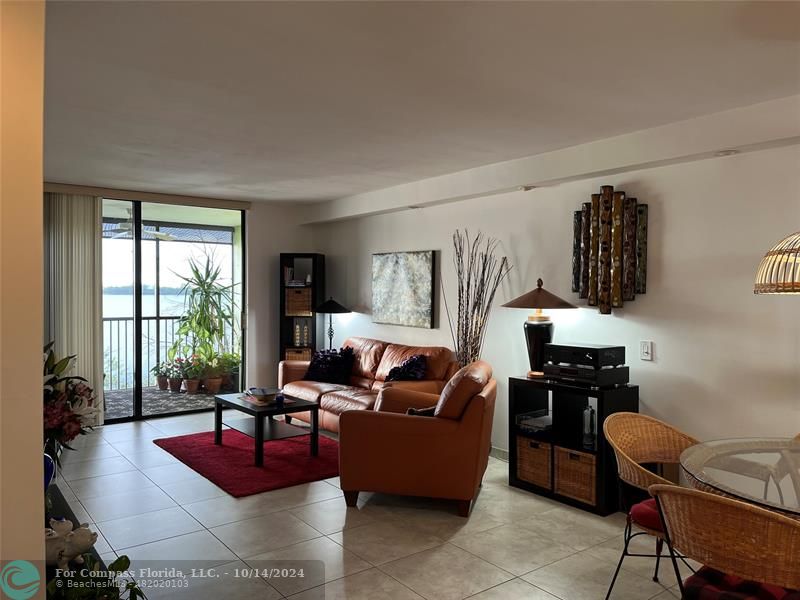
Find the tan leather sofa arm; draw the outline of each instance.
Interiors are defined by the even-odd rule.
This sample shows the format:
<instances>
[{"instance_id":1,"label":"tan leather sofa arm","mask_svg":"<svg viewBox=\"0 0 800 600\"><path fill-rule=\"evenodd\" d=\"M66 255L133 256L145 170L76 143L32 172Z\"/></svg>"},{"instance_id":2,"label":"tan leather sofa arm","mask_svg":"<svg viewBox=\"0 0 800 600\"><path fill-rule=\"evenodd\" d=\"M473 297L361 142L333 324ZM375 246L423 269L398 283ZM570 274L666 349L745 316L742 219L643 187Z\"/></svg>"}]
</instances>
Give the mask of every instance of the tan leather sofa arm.
<instances>
[{"instance_id":1,"label":"tan leather sofa arm","mask_svg":"<svg viewBox=\"0 0 800 600\"><path fill-rule=\"evenodd\" d=\"M311 361L286 360L279 363L278 370L278 387L283 388L286 384L303 379L307 371Z\"/></svg>"},{"instance_id":2,"label":"tan leather sofa arm","mask_svg":"<svg viewBox=\"0 0 800 600\"><path fill-rule=\"evenodd\" d=\"M388 387L381 390L375 404L374 410L379 412L400 413L405 414L409 408L427 408L436 405L439 398L438 394L409 390L398 387Z\"/></svg>"}]
</instances>

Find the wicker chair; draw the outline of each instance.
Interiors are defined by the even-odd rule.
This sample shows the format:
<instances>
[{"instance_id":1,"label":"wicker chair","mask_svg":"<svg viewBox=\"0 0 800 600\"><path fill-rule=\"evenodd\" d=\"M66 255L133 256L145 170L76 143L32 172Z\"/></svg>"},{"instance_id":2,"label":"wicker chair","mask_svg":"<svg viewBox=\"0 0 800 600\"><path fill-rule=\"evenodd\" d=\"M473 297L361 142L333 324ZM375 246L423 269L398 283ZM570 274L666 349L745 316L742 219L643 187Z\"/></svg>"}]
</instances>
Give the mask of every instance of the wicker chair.
<instances>
[{"instance_id":1,"label":"wicker chair","mask_svg":"<svg viewBox=\"0 0 800 600\"><path fill-rule=\"evenodd\" d=\"M607 593L606 600L610 598L616 580L625 558L629 556L656 558L653 580L658 581L659 564L664 542L663 530L654 500L650 498L637 502L632 501L624 483L646 493L652 484L669 484L669 481L645 468L642 464L678 464L683 450L698 443L695 439L654 418L636 413L621 412L610 415L604 422L604 433L616 456L619 477L622 483L621 496L628 516L624 534L624 547ZM656 553L652 555L631 553L628 548L631 540L638 535L652 535L656 541Z\"/></svg>"},{"instance_id":2,"label":"wicker chair","mask_svg":"<svg viewBox=\"0 0 800 600\"><path fill-rule=\"evenodd\" d=\"M683 583L678 575L682 598L730 598L747 589L747 597L770 598L800 598L800 592L791 592L800 588L800 523L777 513L747 503L692 489L671 485L656 484L650 487L650 493L655 497L664 528L664 534L675 570L679 574L674 551L707 565Z\"/></svg>"}]
</instances>

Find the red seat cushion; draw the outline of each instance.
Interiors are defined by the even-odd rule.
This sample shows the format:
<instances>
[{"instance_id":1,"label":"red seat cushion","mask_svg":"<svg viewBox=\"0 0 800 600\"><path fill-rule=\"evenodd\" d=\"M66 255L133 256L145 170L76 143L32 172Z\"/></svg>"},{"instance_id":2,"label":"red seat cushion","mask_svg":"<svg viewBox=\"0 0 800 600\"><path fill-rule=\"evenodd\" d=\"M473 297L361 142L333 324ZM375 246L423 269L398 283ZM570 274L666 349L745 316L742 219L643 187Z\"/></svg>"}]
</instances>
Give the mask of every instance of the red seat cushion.
<instances>
[{"instance_id":1,"label":"red seat cushion","mask_svg":"<svg viewBox=\"0 0 800 600\"><path fill-rule=\"evenodd\" d=\"M630 510L630 516L632 521L636 524L651 530L662 531L662 525L655 499L651 498L635 504Z\"/></svg>"},{"instance_id":2,"label":"red seat cushion","mask_svg":"<svg viewBox=\"0 0 800 600\"><path fill-rule=\"evenodd\" d=\"M800 591L794 591L770 585L745 580L704 566L696 573L688 578L684 584L684 599L689 600L800 600Z\"/></svg>"}]
</instances>

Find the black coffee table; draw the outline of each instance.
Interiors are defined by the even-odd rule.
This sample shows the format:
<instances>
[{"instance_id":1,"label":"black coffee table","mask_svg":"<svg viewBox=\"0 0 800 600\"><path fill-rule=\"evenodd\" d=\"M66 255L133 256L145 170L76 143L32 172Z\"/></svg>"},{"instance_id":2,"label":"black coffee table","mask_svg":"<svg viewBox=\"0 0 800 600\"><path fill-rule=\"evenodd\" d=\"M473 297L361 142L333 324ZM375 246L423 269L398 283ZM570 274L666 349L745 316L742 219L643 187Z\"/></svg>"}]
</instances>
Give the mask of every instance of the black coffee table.
<instances>
[{"instance_id":1,"label":"black coffee table","mask_svg":"<svg viewBox=\"0 0 800 600\"><path fill-rule=\"evenodd\" d=\"M304 435L310 435L310 451L312 456L317 456L319 439L318 415L319 407L318 403L287 396L286 399L293 401L280 407L273 405L261 405L247 400L242 393L215 396L215 429L214 444L222 445L222 424L254 438L255 442L255 466L263 466L263 441L289 438ZM308 411L311 413L311 430L275 420L274 416ZM251 416L237 419L226 419L223 424L222 411L225 406Z\"/></svg>"}]
</instances>

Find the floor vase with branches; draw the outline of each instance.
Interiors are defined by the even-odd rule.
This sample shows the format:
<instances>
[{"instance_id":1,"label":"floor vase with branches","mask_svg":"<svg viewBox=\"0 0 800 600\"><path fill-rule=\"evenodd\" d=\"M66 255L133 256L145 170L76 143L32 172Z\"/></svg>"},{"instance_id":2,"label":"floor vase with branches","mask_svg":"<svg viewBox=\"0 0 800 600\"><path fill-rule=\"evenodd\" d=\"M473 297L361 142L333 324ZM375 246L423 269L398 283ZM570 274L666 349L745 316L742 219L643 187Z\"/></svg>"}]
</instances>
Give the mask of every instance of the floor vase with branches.
<instances>
[{"instance_id":1,"label":"floor vase with branches","mask_svg":"<svg viewBox=\"0 0 800 600\"><path fill-rule=\"evenodd\" d=\"M512 268L507 257L498 257L496 253L499 242L493 238L486 237L480 232L473 236L467 231L457 230L453 235L453 260L457 284L456 306L452 315L444 293L445 305L458 364L464 366L480 358L486 332L489 316L497 289Z\"/></svg>"}]
</instances>

